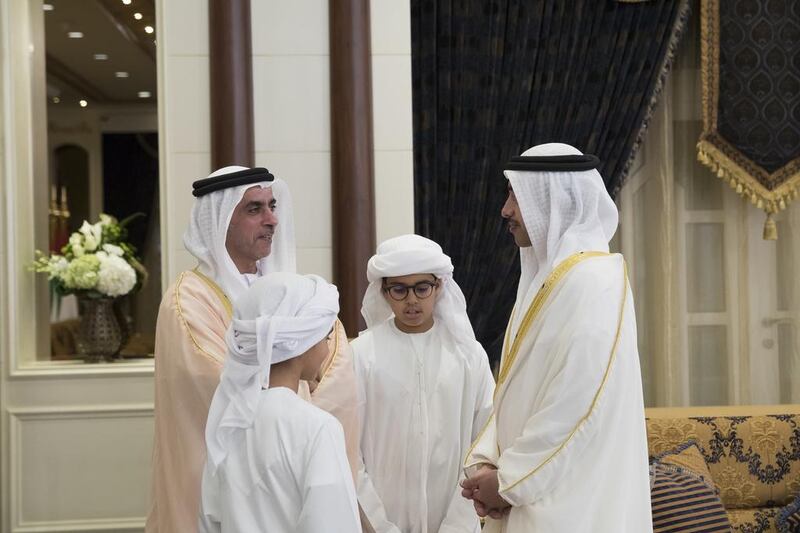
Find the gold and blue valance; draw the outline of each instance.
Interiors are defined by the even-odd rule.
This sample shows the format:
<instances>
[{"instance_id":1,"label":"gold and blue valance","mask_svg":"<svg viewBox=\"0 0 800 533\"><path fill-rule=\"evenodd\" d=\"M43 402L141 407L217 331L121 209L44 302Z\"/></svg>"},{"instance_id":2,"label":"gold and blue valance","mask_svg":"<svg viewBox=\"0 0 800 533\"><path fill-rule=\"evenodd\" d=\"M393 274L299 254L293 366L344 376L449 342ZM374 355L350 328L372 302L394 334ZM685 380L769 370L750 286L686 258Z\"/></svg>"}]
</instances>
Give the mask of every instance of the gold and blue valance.
<instances>
[{"instance_id":1,"label":"gold and blue valance","mask_svg":"<svg viewBox=\"0 0 800 533\"><path fill-rule=\"evenodd\" d=\"M703 132L697 146L699 159L742 196L767 213L764 239L777 239L777 232L773 215L783 210L800 193L800 3L795 0L702 0L701 19L702 42Z\"/></svg>"}]
</instances>

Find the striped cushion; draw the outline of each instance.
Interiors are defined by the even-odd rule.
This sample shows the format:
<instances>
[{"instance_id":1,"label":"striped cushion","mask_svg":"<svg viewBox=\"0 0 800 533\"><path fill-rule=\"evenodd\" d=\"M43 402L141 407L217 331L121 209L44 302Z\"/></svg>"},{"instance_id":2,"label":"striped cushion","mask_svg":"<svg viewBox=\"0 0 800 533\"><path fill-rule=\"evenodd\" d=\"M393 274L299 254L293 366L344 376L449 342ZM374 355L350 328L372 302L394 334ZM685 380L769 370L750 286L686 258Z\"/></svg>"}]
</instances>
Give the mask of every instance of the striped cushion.
<instances>
[{"instance_id":1,"label":"striped cushion","mask_svg":"<svg viewBox=\"0 0 800 533\"><path fill-rule=\"evenodd\" d=\"M793 502L783 508L780 513L776 521L778 529L781 533L796 533L800 532L800 495L798 495Z\"/></svg>"},{"instance_id":2,"label":"striped cushion","mask_svg":"<svg viewBox=\"0 0 800 533\"><path fill-rule=\"evenodd\" d=\"M711 480L704 458L694 442L690 442L651 460L655 474L651 497L654 532L659 533L675 532L692 533L729 532L731 527L724 507Z\"/></svg>"}]
</instances>

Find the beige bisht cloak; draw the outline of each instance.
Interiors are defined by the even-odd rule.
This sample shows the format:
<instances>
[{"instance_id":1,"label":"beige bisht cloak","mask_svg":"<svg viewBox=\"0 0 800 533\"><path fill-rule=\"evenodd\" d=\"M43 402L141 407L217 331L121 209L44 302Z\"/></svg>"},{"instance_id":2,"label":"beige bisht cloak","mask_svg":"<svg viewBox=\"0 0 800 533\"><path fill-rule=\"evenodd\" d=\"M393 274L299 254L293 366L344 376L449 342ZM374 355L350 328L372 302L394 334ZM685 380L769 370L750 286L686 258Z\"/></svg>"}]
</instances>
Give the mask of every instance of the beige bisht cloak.
<instances>
[{"instance_id":1,"label":"beige bisht cloak","mask_svg":"<svg viewBox=\"0 0 800 533\"><path fill-rule=\"evenodd\" d=\"M608 244L617 226L617 212L597 170L574 172L506 171L533 246L520 249L522 272L515 308L507 330L494 401L494 413L469 452L464 466L470 471L485 463L497 467L500 496L512 505L510 513L500 520L487 519L483 533L652 533L646 434L633 302L623 256L608 254ZM523 155L543 156L581 154L575 148L561 144L550 144L534 147Z\"/></svg>"},{"instance_id":2,"label":"beige bisht cloak","mask_svg":"<svg viewBox=\"0 0 800 533\"><path fill-rule=\"evenodd\" d=\"M159 311L156 334L155 359L155 426L151 504L146 526L147 533L180 533L197 531L202 470L206 460L205 426L211 401L218 384L227 348L224 338L232 316L231 300L238 298L259 275L242 275L229 256L226 246L227 233L234 210L248 189L254 187L271 188L276 204L274 212L279 222L273 228L271 253L257 262L257 273L295 272L295 246L291 195L287 185L270 174L267 169L232 166L220 169L193 184L196 197L188 229L184 235L185 248L199 261L196 270L183 272L164 295ZM356 472L359 433L353 358L343 329L339 323L331 347L331 355L322 367L317 380L301 387L300 395L335 416L343 426L351 471ZM219 187L212 192L199 192L213 177L218 184L229 178L232 185ZM242 171L250 177L246 183L240 181Z\"/></svg>"},{"instance_id":3,"label":"beige bisht cloak","mask_svg":"<svg viewBox=\"0 0 800 533\"><path fill-rule=\"evenodd\" d=\"M188 532L196 530L202 472L206 455L204 431L210 403L218 383L227 349L224 338L231 319L231 304L220 288L212 281L197 271L187 271L180 274L176 283L167 290L162 301L156 335L156 422L153 458L152 507L146 525L146 532ZM335 333L330 343L331 355L322 366L317 382L301 384L300 395L336 417L344 427L347 453L351 468L357 463L358 447L358 420L356 408L356 389L351 350L341 323L337 322Z\"/></svg>"}]
</instances>

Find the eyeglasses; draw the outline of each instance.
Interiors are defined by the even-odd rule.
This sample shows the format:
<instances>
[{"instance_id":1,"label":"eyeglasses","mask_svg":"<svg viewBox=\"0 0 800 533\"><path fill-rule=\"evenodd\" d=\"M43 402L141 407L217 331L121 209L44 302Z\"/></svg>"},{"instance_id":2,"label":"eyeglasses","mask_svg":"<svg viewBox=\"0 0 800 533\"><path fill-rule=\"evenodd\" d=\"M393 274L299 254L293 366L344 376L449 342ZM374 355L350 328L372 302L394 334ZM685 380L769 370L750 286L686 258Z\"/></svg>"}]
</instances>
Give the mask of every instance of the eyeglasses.
<instances>
[{"instance_id":1,"label":"eyeglasses","mask_svg":"<svg viewBox=\"0 0 800 533\"><path fill-rule=\"evenodd\" d=\"M394 301L403 301L407 296L409 290L413 290L417 298L421 299L425 299L431 296L434 288L439 286L439 282L425 281L421 281L412 286L397 284L382 288Z\"/></svg>"}]
</instances>

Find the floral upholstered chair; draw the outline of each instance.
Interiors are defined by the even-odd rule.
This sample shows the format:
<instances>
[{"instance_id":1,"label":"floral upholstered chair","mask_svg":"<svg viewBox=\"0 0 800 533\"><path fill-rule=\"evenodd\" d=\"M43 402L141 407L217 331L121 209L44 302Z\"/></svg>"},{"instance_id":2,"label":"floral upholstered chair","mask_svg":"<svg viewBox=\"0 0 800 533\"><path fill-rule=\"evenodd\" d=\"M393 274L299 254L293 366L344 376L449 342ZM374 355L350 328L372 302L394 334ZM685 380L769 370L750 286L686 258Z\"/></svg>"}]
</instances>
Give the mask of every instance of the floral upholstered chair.
<instances>
[{"instance_id":1,"label":"floral upholstered chair","mask_svg":"<svg viewBox=\"0 0 800 533\"><path fill-rule=\"evenodd\" d=\"M728 407L715 409L726 413L722 416L675 416L684 413L713 412L713 408L657 409L648 410L647 428L650 456L663 454L690 441L695 441L705 459L711 479L716 487L734 532L743 533L780 532L776 521L782 509L793 503L800 493L800 406L778 406L771 408ZM747 414L749 409L759 414ZM778 414L761 414L770 411Z\"/></svg>"}]
</instances>

